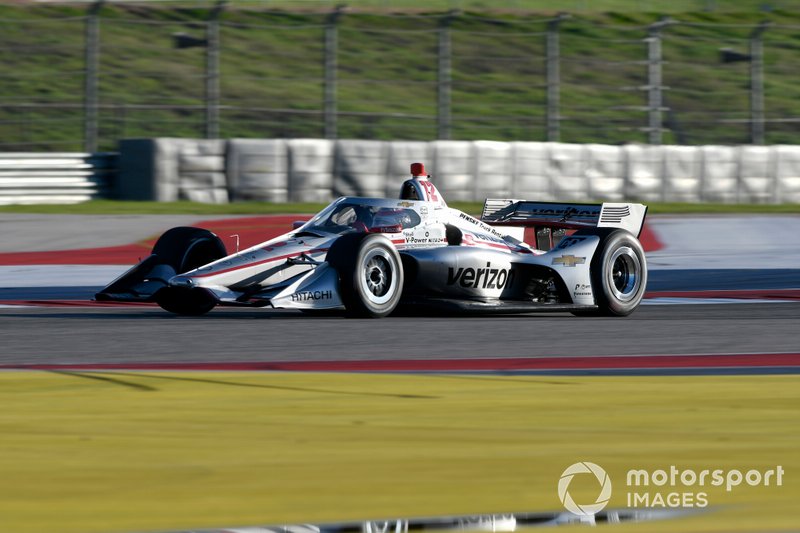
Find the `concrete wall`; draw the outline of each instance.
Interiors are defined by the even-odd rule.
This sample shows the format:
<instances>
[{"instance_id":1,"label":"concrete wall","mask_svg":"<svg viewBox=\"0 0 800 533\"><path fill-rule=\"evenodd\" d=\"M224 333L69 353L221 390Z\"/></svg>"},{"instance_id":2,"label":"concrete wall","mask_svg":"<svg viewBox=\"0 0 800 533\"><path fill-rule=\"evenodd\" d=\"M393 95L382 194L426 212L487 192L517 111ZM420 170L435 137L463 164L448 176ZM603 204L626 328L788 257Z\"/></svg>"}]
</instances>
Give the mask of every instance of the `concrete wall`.
<instances>
[{"instance_id":1,"label":"concrete wall","mask_svg":"<svg viewBox=\"0 0 800 533\"><path fill-rule=\"evenodd\" d=\"M375 196L395 196L407 175L410 162L423 161L447 200L482 200L487 197L508 197L546 201L626 200L735 203L800 203L800 146L713 146L583 145L556 143L469 141L433 141L429 142L301 139L265 139L201 140L164 138L124 140L120 144L120 176L117 194L121 198L169 201L180 199L220 203L245 200L280 202L325 202L342 195Z\"/></svg>"}]
</instances>

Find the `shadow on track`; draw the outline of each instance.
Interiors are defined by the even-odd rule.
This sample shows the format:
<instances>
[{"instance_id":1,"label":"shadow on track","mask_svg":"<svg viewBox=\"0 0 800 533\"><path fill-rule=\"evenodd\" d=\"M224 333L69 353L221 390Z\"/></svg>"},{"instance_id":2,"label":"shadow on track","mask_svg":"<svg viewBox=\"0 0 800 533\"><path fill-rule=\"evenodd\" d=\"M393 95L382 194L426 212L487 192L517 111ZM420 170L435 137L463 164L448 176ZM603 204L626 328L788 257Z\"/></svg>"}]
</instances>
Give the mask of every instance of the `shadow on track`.
<instances>
[{"instance_id":1,"label":"shadow on track","mask_svg":"<svg viewBox=\"0 0 800 533\"><path fill-rule=\"evenodd\" d=\"M54 374L80 378L100 381L130 388L146 392L158 391L158 389L150 386L118 379L114 377L95 375L94 373L59 370L47 370L45 371Z\"/></svg>"},{"instance_id":2,"label":"shadow on track","mask_svg":"<svg viewBox=\"0 0 800 533\"><path fill-rule=\"evenodd\" d=\"M128 372L119 372L85 371L81 372L63 371L50 371L55 373L90 379L100 380L148 391L159 390L149 386L136 384L118 379L117 376L196 383L223 386L278 390L300 392L308 392L337 395L396 398L401 399L440 399L436 396L408 394L398 394L358 391L341 391L326 389L247 383L214 379Z\"/></svg>"}]
</instances>

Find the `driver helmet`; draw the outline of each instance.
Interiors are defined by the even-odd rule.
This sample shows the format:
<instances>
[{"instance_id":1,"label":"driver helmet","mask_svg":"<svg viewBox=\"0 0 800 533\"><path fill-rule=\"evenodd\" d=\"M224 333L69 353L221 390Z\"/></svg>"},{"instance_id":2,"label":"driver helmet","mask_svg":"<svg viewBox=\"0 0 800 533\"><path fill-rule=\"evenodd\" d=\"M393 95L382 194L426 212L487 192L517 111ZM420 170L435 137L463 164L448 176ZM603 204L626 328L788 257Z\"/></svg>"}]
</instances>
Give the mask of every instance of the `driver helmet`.
<instances>
[{"instance_id":1,"label":"driver helmet","mask_svg":"<svg viewBox=\"0 0 800 533\"><path fill-rule=\"evenodd\" d=\"M373 226L378 227L383 227L400 225L404 228L408 227L411 223L411 217L404 209L383 208L376 212L373 221Z\"/></svg>"}]
</instances>

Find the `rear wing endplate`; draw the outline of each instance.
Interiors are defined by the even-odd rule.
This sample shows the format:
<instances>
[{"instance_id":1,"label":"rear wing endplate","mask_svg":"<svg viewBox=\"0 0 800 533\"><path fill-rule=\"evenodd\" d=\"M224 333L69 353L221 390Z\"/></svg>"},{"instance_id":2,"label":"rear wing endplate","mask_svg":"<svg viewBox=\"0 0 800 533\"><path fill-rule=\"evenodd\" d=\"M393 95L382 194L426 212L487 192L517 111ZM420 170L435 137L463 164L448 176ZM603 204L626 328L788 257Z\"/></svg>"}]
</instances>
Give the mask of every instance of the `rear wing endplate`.
<instances>
[{"instance_id":1,"label":"rear wing endplate","mask_svg":"<svg viewBox=\"0 0 800 533\"><path fill-rule=\"evenodd\" d=\"M510 199L485 199L481 220L491 225L505 226L543 227L573 229L607 227L624 229L638 237L643 227L647 211L647 206L634 203L613 203L593 204L538 202Z\"/></svg>"}]
</instances>

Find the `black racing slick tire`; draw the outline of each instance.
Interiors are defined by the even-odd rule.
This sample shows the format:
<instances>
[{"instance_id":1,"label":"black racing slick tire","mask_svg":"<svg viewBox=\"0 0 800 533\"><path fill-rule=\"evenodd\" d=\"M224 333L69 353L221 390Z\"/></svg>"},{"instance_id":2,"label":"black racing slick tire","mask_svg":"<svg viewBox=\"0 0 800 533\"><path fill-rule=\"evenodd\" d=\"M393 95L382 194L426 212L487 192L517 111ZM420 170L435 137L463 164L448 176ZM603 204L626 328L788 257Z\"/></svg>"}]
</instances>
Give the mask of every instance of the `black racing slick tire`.
<instances>
[{"instance_id":1,"label":"black racing slick tire","mask_svg":"<svg viewBox=\"0 0 800 533\"><path fill-rule=\"evenodd\" d=\"M171 265L177 273L183 273L194 269L226 256L227 252L224 245L218 236L209 230L193 227L175 227L164 233L158 240L154 246L152 253L158 256L161 262Z\"/></svg>"},{"instance_id":2,"label":"black racing slick tire","mask_svg":"<svg viewBox=\"0 0 800 533\"><path fill-rule=\"evenodd\" d=\"M187 272L226 256L227 252L224 245L217 235L207 230L194 227L176 227L165 232L157 241L152 252L162 263L170 265L177 274ZM217 303L213 295L204 289L192 288L164 287L155 294L156 303L165 310L180 315L196 316L205 314L213 309Z\"/></svg>"},{"instance_id":3,"label":"black racing slick tire","mask_svg":"<svg viewBox=\"0 0 800 533\"><path fill-rule=\"evenodd\" d=\"M357 317L378 318L386 316L394 311L401 298L404 281L402 261L397 250L384 235L359 233L343 235L335 241L328 252L326 260L338 273L340 296L349 315Z\"/></svg>"},{"instance_id":4,"label":"black racing slick tire","mask_svg":"<svg viewBox=\"0 0 800 533\"><path fill-rule=\"evenodd\" d=\"M167 311L178 315L189 316L198 316L206 314L216 306L217 302L213 295L204 289L200 288L193 288L189 289L183 288L167 287L156 292L156 301L161 308Z\"/></svg>"},{"instance_id":5,"label":"black racing slick tire","mask_svg":"<svg viewBox=\"0 0 800 533\"><path fill-rule=\"evenodd\" d=\"M580 312L580 314L593 314L603 316L627 316L634 312L641 302L646 288L648 276L645 254L639 240L625 230L600 228L589 233L600 237L600 242L590 264L590 272L592 287L598 309L593 313Z\"/></svg>"}]
</instances>

